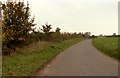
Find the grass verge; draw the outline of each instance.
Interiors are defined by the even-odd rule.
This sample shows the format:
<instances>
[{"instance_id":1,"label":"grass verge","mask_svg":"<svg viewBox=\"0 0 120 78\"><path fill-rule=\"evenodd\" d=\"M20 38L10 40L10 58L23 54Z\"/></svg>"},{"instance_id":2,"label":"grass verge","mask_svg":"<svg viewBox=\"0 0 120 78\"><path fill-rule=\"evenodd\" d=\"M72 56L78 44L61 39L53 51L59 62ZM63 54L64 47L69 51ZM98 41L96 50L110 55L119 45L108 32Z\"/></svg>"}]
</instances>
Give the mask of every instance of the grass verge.
<instances>
[{"instance_id":1,"label":"grass verge","mask_svg":"<svg viewBox=\"0 0 120 78\"><path fill-rule=\"evenodd\" d=\"M94 38L92 42L95 47L99 50L103 52L108 55L117 59L120 59L120 51L118 47L118 37L112 37L108 38L105 37L101 38Z\"/></svg>"},{"instance_id":2,"label":"grass verge","mask_svg":"<svg viewBox=\"0 0 120 78\"><path fill-rule=\"evenodd\" d=\"M56 55L64 50L69 47L76 43L77 43L83 39L81 38L76 38L74 39L68 40L58 43L45 43L47 42L40 43L42 42L35 43L26 47L22 48L20 52L16 54L8 56L5 56L3 59L2 72L3 76L31 76L35 73L37 69L48 63L52 58L56 56Z\"/></svg>"}]
</instances>

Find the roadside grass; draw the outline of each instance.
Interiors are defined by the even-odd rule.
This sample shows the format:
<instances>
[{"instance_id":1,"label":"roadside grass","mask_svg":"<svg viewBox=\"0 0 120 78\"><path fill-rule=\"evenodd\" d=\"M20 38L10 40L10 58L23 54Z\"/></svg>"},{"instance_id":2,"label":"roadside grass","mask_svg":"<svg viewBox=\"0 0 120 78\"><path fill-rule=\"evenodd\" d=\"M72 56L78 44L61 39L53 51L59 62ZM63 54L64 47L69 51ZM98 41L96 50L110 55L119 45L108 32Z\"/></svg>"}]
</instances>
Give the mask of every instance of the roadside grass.
<instances>
[{"instance_id":1,"label":"roadside grass","mask_svg":"<svg viewBox=\"0 0 120 78\"><path fill-rule=\"evenodd\" d=\"M58 54L67 48L71 46L76 43L80 42L80 41L84 39L82 38L74 38L76 39L72 39L57 43L40 42L34 43L21 49L20 52L17 53L13 55L8 56L4 56L3 58L2 69L2 75L5 76L30 76L34 75L34 74L37 70L37 69L41 68L51 60Z\"/></svg>"},{"instance_id":2,"label":"roadside grass","mask_svg":"<svg viewBox=\"0 0 120 78\"><path fill-rule=\"evenodd\" d=\"M117 59L120 59L120 49L118 47L118 37L114 37L106 38L108 37L104 37L102 38L94 38L92 42L95 47L99 50L103 52L108 55ZM120 38L119 37L119 39L120 39Z\"/></svg>"}]
</instances>

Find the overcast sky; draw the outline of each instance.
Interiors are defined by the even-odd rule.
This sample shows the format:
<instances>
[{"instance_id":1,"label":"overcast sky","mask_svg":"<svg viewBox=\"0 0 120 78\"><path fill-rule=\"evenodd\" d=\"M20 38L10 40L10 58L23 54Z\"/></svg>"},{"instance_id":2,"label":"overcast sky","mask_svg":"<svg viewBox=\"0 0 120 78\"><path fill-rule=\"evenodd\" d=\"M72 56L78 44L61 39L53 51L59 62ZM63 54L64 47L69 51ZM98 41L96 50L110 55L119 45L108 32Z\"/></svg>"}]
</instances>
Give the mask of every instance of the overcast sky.
<instances>
[{"instance_id":1,"label":"overcast sky","mask_svg":"<svg viewBox=\"0 0 120 78\"><path fill-rule=\"evenodd\" d=\"M56 27L60 27L62 32L84 32L88 31L95 35L104 34L104 35L109 34L118 33L118 1L120 0L28 0L30 4L32 15L33 17L35 14L35 23L37 23L37 27L41 27L42 29L41 25L42 25L46 22L52 24L52 27L54 31ZM4 1L6 0L1 0ZM23 0L25 1L27 0Z\"/></svg>"}]
</instances>

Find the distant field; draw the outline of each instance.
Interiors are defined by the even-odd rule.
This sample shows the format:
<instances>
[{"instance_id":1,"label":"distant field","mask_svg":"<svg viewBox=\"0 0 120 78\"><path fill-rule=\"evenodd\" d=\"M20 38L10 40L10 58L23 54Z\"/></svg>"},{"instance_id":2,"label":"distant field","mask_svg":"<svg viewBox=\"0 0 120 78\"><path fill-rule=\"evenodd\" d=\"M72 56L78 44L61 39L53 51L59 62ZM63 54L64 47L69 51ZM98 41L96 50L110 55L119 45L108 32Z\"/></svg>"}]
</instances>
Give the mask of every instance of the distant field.
<instances>
[{"instance_id":1,"label":"distant field","mask_svg":"<svg viewBox=\"0 0 120 78\"><path fill-rule=\"evenodd\" d=\"M102 38L97 38L93 39L93 45L99 50L110 56L115 58L120 59L120 53L117 52L120 52L120 50L118 48L118 37L114 37L108 38L104 37ZM120 39L120 38L119 37L119 39Z\"/></svg>"}]
</instances>

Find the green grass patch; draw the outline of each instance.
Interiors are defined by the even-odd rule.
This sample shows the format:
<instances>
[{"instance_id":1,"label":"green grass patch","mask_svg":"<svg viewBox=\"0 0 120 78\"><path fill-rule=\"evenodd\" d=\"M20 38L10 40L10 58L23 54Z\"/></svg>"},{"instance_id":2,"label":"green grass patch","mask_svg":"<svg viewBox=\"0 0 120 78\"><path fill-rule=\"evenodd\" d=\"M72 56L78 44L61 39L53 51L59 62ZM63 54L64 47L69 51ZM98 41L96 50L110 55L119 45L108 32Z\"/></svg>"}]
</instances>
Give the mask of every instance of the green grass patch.
<instances>
[{"instance_id":1,"label":"green grass patch","mask_svg":"<svg viewBox=\"0 0 120 78\"><path fill-rule=\"evenodd\" d=\"M3 65L2 72L3 76L30 76L34 74L38 68L42 68L42 66L46 64L54 57L59 53L66 49L67 48L78 42L82 40L82 38L77 38L69 40L68 40L58 43L50 43L42 42L34 43L21 49L20 52L13 55L8 56L4 56L3 61Z\"/></svg>"},{"instance_id":2,"label":"green grass patch","mask_svg":"<svg viewBox=\"0 0 120 78\"><path fill-rule=\"evenodd\" d=\"M118 37L114 37L106 38L108 37L104 37L102 38L94 38L92 43L93 43L94 46L99 50L112 57L119 59L120 57L120 51L118 47ZM120 38L119 37L119 39L120 39Z\"/></svg>"}]
</instances>

